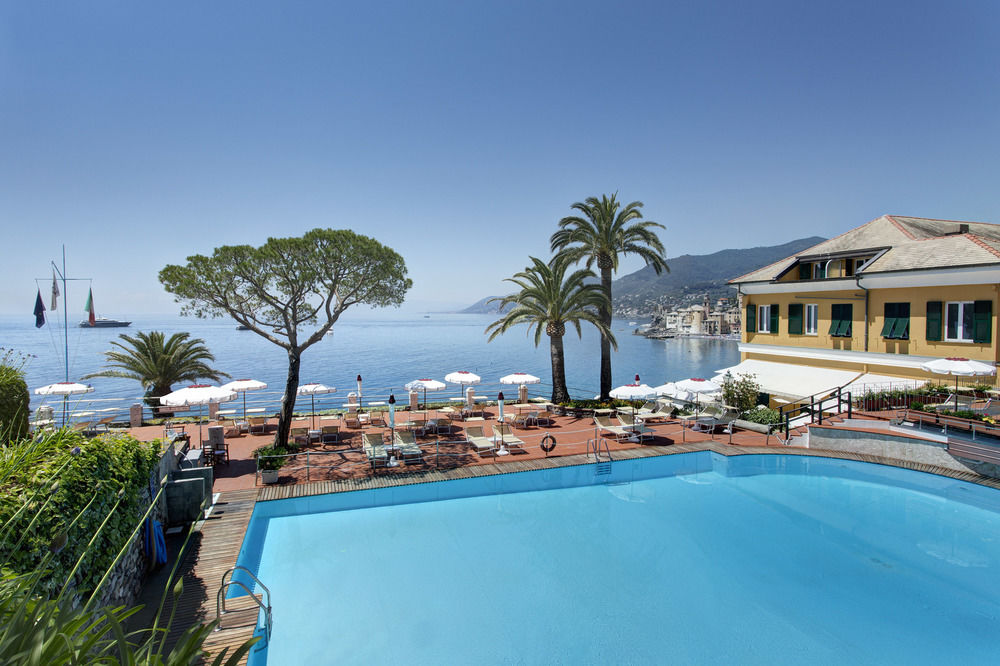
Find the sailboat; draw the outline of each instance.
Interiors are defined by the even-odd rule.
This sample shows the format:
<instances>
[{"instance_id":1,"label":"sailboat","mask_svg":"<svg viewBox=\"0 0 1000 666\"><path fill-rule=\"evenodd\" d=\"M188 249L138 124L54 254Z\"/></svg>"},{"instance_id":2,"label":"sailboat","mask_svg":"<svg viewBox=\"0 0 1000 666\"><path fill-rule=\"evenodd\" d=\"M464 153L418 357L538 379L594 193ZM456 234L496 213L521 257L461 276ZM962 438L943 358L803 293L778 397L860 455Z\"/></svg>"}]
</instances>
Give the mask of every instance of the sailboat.
<instances>
[{"instance_id":1,"label":"sailboat","mask_svg":"<svg viewBox=\"0 0 1000 666\"><path fill-rule=\"evenodd\" d=\"M87 302L85 308L89 314L89 318L78 323L80 328L102 328L125 327L130 326L131 322L96 316L93 305L92 290L88 295Z\"/></svg>"}]
</instances>

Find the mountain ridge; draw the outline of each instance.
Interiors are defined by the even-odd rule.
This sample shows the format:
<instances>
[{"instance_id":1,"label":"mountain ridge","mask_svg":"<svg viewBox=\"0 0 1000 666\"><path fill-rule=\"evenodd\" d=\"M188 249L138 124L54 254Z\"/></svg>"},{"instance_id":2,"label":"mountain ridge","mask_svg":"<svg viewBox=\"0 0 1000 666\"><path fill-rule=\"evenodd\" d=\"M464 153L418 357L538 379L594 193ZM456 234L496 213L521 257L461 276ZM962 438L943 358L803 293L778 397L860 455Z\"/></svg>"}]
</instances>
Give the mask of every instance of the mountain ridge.
<instances>
[{"instance_id":1,"label":"mountain ridge","mask_svg":"<svg viewBox=\"0 0 1000 666\"><path fill-rule=\"evenodd\" d=\"M616 315L639 316L652 312L656 305L665 306L679 305L706 294L713 302L718 298L733 295L733 290L726 284L729 280L797 253L827 239L816 236L793 240L779 245L726 249L703 255L686 254L666 259L671 272L657 275L650 265L614 280L612 287ZM497 296L489 296L457 312L470 314L499 313L496 303L486 303Z\"/></svg>"}]
</instances>

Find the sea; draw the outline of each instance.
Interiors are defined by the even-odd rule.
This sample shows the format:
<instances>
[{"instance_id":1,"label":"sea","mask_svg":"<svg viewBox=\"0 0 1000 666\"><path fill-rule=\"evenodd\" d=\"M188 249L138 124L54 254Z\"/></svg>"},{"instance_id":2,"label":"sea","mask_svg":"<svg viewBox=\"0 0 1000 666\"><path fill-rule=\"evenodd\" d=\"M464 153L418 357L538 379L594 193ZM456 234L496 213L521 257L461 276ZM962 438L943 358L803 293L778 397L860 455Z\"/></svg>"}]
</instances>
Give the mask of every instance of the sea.
<instances>
[{"instance_id":1,"label":"sea","mask_svg":"<svg viewBox=\"0 0 1000 666\"><path fill-rule=\"evenodd\" d=\"M516 387L500 386L499 377L519 371L539 376L542 383L528 387L532 395L551 395L551 368L549 340L544 334L537 348L526 326L517 327L489 342L485 330L497 315L475 314L417 314L388 310L346 313L329 334L303 353L299 383L318 382L337 389L336 393L315 396L316 410L342 407L349 392L357 392L357 375L362 375L363 401L385 401L392 392L398 401L406 402L404 384L422 378L444 379L445 374L464 369L483 378L475 393L493 398L503 389L507 400L517 395ZM143 392L137 380L99 377L82 380L83 376L105 367L105 353L122 334L133 335L139 331L187 332L204 342L216 359L212 365L235 379L252 378L268 383L268 389L246 394L248 404L276 409L284 387L288 363L286 351L252 331L239 331L231 319L204 319L171 315L135 315L129 328L80 329L74 319L68 328L68 380L92 384L94 392L72 398L75 410L123 408L139 399ZM619 345L612 358L614 385L630 384L638 374L641 382L653 386L690 377L712 377L716 370L736 364L739 356L735 340L682 338L652 340L632 333L643 321L614 320L612 329ZM63 323L57 319L36 329L33 316L0 316L0 346L29 356L24 369L29 390L67 379ZM592 326L584 325L580 339L570 326L564 339L567 383L574 398L593 398L599 391L599 335ZM433 398L441 400L461 395L462 386L450 385ZM54 399L32 395L32 407ZM299 399L299 407L311 408L309 397Z\"/></svg>"}]
</instances>

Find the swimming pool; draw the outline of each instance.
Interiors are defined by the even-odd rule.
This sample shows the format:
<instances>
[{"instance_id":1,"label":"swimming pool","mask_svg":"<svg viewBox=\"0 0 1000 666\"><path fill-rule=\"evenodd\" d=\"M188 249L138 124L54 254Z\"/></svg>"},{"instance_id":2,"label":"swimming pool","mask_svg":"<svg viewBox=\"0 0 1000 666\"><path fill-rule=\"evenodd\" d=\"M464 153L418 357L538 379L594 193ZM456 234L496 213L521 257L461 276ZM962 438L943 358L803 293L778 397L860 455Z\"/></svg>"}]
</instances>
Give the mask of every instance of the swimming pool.
<instances>
[{"instance_id":1,"label":"swimming pool","mask_svg":"<svg viewBox=\"0 0 1000 666\"><path fill-rule=\"evenodd\" d=\"M865 463L794 455L723 456L702 452L615 462L611 477L596 477L593 465L258 503L239 558L272 590L274 610L273 634L267 650L253 655L255 664L396 663L846 663L983 663L996 661L995 637L1000 629L1000 491L938 476Z\"/></svg>"}]
</instances>

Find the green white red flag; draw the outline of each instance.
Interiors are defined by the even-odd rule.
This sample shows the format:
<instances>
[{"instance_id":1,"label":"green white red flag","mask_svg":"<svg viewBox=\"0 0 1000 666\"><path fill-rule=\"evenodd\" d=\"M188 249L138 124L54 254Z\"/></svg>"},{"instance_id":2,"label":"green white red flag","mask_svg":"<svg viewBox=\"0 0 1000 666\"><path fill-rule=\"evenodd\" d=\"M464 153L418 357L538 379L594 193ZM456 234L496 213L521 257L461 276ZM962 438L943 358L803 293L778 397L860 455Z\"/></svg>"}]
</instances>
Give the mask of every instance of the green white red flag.
<instances>
[{"instance_id":1,"label":"green white red flag","mask_svg":"<svg viewBox=\"0 0 1000 666\"><path fill-rule=\"evenodd\" d=\"M57 309L57 300L60 295L60 291L58 285L55 273L53 270L53 276L51 292L51 310L54 311Z\"/></svg>"},{"instance_id":2,"label":"green white red flag","mask_svg":"<svg viewBox=\"0 0 1000 666\"><path fill-rule=\"evenodd\" d=\"M92 296L92 289L90 289L88 293L88 297L85 306L84 310L88 313L88 320L90 325L93 326L96 324L96 319Z\"/></svg>"}]
</instances>

